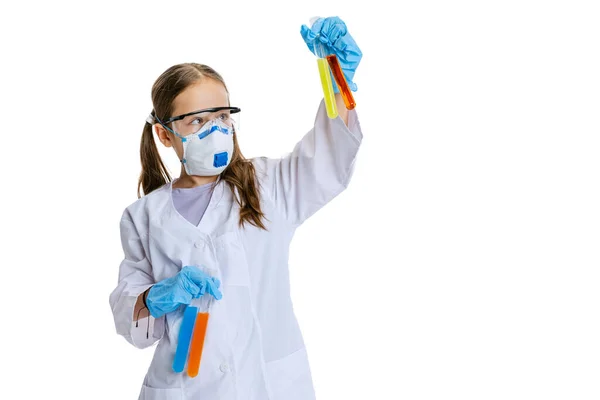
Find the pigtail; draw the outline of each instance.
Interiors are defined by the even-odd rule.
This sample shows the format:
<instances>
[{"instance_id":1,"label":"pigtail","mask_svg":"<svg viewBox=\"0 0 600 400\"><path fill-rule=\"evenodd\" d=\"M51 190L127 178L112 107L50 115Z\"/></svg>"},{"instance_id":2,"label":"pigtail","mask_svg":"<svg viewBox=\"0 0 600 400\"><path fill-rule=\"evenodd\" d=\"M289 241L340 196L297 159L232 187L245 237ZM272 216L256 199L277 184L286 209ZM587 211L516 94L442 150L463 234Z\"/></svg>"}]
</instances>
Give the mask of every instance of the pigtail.
<instances>
[{"instance_id":1,"label":"pigtail","mask_svg":"<svg viewBox=\"0 0 600 400\"><path fill-rule=\"evenodd\" d=\"M140 157L142 168L138 182L138 199L142 196L140 189L142 189L144 196L171 181L171 177L159 154L155 141L151 124L146 122L143 130L140 147Z\"/></svg>"}]
</instances>

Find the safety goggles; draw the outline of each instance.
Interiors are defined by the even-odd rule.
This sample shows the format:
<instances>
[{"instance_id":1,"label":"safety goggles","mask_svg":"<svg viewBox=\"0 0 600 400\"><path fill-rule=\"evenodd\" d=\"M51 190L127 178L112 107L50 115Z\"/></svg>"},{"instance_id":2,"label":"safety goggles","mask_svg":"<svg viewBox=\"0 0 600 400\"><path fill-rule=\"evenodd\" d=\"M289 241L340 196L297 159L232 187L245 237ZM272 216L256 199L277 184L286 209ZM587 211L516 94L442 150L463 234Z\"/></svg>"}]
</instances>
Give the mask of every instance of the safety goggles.
<instances>
[{"instance_id":1,"label":"safety goggles","mask_svg":"<svg viewBox=\"0 0 600 400\"><path fill-rule=\"evenodd\" d=\"M233 129L239 129L239 119L241 109L237 107L216 107L196 111L172 117L163 121L156 117L152 118L166 129L178 136L184 137L190 135L198 133L201 128L208 122L216 120L222 124ZM172 128L167 127L170 123Z\"/></svg>"}]
</instances>

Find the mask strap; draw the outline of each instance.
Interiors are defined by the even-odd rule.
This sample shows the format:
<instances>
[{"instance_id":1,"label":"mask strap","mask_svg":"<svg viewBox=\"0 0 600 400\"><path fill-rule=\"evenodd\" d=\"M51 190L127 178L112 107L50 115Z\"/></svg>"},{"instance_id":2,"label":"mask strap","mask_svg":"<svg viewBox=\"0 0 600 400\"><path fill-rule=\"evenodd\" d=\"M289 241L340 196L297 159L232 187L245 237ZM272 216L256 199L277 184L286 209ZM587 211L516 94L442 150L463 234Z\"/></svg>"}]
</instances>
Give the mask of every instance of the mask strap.
<instances>
[{"instance_id":1,"label":"mask strap","mask_svg":"<svg viewBox=\"0 0 600 400\"><path fill-rule=\"evenodd\" d=\"M154 111L154 109L151 114L146 118L146 123L153 125L157 123L158 123L164 128L178 137L184 142L186 141L184 137L180 135L176 132L167 126L155 115L152 113L156 113Z\"/></svg>"}]
</instances>

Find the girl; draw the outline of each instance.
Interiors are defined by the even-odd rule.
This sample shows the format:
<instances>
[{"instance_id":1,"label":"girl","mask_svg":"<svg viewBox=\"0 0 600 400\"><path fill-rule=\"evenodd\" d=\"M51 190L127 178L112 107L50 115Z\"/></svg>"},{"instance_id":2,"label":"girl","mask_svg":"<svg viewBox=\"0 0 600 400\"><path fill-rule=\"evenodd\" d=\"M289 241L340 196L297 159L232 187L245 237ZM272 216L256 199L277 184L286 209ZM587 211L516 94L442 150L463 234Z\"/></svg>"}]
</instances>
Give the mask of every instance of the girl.
<instances>
[{"instance_id":1,"label":"girl","mask_svg":"<svg viewBox=\"0 0 600 400\"><path fill-rule=\"evenodd\" d=\"M145 348L159 342L142 386L139 399L158 400L182 399L307 400L315 397L305 346L291 303L288 270L288 252L291 239L298 226L347 187L362 138L356 111L347 111L340 95L336 94L339 117L330 120L321 101L313 127L286 157L278 159L259 158L245 159L238 147L235 116L240 110L229 105L229 95L222 77L207 65L188 63L172 66L158 78L152 89L153 110L144 127L141 143L142 170L138 187L145 195L125 209L120 224L124 259L120 265L118 285L109 297L117 332L138 348ZM173 371L172 365L185 306L202 298L212 300L199 375L194 378ZM317 20L310 29L303 25L301 32L308 47L314 52L314 40L320 40L330 52L337 54L350 87L356 90L352 78L362 55L342 21L335 17ZM182 164L179 178L172 180L159 155L154 139L154 132L164 146L173 148ZM140 318L147 318L147 324L138 324Z\"/></svg>"}]
</instances>

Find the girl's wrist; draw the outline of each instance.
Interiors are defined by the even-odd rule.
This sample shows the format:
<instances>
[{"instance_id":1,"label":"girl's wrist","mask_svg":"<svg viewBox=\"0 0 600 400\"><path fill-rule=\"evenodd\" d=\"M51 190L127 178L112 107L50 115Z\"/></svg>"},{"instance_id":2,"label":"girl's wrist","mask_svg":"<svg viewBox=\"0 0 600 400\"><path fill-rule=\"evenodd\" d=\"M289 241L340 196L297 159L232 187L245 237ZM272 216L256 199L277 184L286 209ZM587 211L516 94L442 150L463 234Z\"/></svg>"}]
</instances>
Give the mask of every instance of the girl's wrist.
<instances>
[{"instance_id":1,"label":"girl's wrist","mask_svg":"<svg viewBox=\"0 0 600 400\"><path fill-rule=\"evenodd\" d=\"M149 293L150 288L148 288L143 294L142 296L143 304L146 309L148 309L146 300Z\"/></svg>"}]
</instances>

